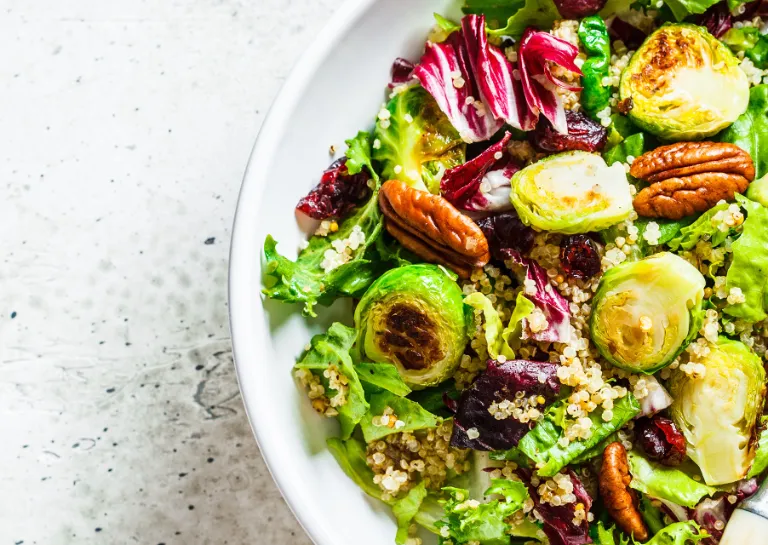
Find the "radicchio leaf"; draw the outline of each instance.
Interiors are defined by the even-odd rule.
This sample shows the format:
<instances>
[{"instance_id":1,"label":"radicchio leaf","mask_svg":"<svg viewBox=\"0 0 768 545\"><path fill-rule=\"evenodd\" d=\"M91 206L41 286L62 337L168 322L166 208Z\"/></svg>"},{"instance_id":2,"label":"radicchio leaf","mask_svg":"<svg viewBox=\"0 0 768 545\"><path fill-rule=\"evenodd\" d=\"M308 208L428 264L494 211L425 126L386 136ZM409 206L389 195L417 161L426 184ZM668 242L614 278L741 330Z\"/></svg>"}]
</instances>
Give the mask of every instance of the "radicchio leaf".
<instances>
[{"instance_id":1,"label":"radicchio leaf","mask_svg":"<svg viewBox=\"0 0 768 545\"><path fill-rule=\"evenodd\" d=\"M532 395L545 397L545 404L536 406L542 411L560 391L560 384L557 375L557 365L553 363L516 360L500 363L490 360L486 369L462 395L455 414L451 445L458 448L469 448L486 451L509 449L517 445L520 440L533 426L532 422L523 423L511 416L500 420L489 412L491 405L506 400L514 401L516 392L524 392L526 397ZM478 431L479 437L470 438L467 432L470 428Z\"/></svg>"},{"instance_id":2,"label":"radicchio leaf","mask_svg":"<svg viewBox=\"0 0 768 545\"><path fill-rule=\"evenodd\" d=\"M610 37L616 40L621 40L629 49L636 49L645 39L647 35L643 31L618 17L615 17L608 28Z\"/></svg>"},{"instance_id":3,"label":"radicchio leaf","mask_svg":"<svg viewBox=\"0 0 768 545\"><path fill-rule=\"evenodd\" d=\"M582 87L569 85L552 75L551 62L579 75L583 74L575 62L578 52L578 47L548 33L528 28L522 36L518 50L519 68L525 100L535 115L543 114L560 134L567 134L568 130L564 106L554 87L559 87L578 92Z\"/></svg>"},{"instance_id":4,"label":"radicchio leaf","mask_svg":"<svg viewBox=\"0 0 768 545\"><path fill-rule=\"evenodd\" d=\"M740 502L755 493L758 489L758 485L756 479L750 479L740 483L734 495L736 496L736 502L732 503L727 499L730 494L725 494L715 499L709 498L703 500L693 511L691 517L697 523L712 536L703 541L701 545L716 545L723 536L725 526Z\"/></svg>"},{"instance_id":5,"label":"radicchio leaf","mask_svg":"<svg viewBox=\"0 0 768 545\"><path fill-rule=\"evenodd\" d=\"M395 59L392 65L391 72L391 81L388 88L392 88L408 83L414 76L413 72L415 67L413 63L406 59L399 57Z\"/></svg>"},{"instance_id":6,"label":"radicchio leaf","mask_svg":"<svg viewBox=\"0 0 768 545\"><path fill-rule=\"evenodd\" d=\"M510 210L512 206L509 196L511 191L511 176L520 169L506 151L506 145L512 136L507 131L502 140L492 145L476 157L462 165L446 171L441 181L441 194L456 207L463 210L488 212Z\"/></svg>"},{"instance_id":7,"label":"radicchio leaf","mask_svg":"<svg viewBox=\"0 0 768 545\"><path fill-rule=\"evenodd\" d=\"M529 470L518 470L518 474L528 485L529 494L534 503L534 511L543 524L543 530L549 541L550 545L583 545L592 543L589 533L589 523L585 520L578 525L573 523L576 504L582 503L586 512L591 509L592 499L576 474L568 469L566 473L570 478L573 485L573 493L576 497L576 502L557 506L541 502L536 486L530 484L532 475Z\"/></svg>"},{"instance_id":8,"label":"radicchio leaf","mask_svg":"<svg viewBox=\"0 0 768 545\"><path fill-rule=\"evenodd\" d=\"M695 17L695 24L706 27L709 32L716 38L721 38L733 25L733 17L726 2L724 1L714 5L709 8L702 14Z\"/></svg>"},{"instance_id":9,"label":"radicchio leaf","mask_svg":"<svg viewBox=\"0 0 768 545\"><path fill-rule=\"evenodd\" d=\"M494 259L501 261L509 258L509 251L513 250L526 255L533 247L535 234L533 229L523 223L515 212L506 212L480 219L476 222L485 235L489 245L491 254Z\"/></svg>"},{"instance_id":10,"label":"radicchio leaf","mask_svg":"<svg viewBox=\"0 0 768 545\"><path fill-rule=\"evenodd\" d=\"M438 44L427 42L425 53L412 73L435 99L439 106L466 142L478 142L487 140L506 123L518 129L529 130L535 126L536 118L526 106L520 83L513 76L513 68L500 49L487 42L484 16L468 15L462 19L462 29L451 34L446 41Z\"/></svg>"},{"instance_id":11,"label":"radicchio leaf","mask_svg":"<svg viewBox=\"0 0 768 545\"><path fill-rule=\"evenodd\" d=\"M646 381L648 392L647 396L640 400L641 408L641 416L651 416L669 407L674 400L664 387L652 374L648 376L643 377Z\"/></svg>"},{"instance_id":12,"label":"radicchio leaf","mask_svg":"<svg viewBox=\"0 0 768 545\"><path fill-rule=\"evenodd\" d=\"M319 184L300 200L296 208L313 219L322 220L342 217L359 203L370 195L371 189L368 185L370 178L367 170L363 169L357 174L351 175L346 166L347 158L343 157L332 164L323 174Z\"/></svg>"},{"instance_id":13,"label":"radicchio leaf","mask_svg":"<svg viewBox=\"0 0 768 545\"><path fill-rule=\"evenodd\" d=\"M521 282L525 286L524 295L534 303L546 316L548 323L548 327L542 331L530 333L530 337L537 341L544 342L553 342L564 343L569 341L572 332L570 322L570 311L568 302L550 283L546 272L535 260L523 257L519 252L512 250L505 250L506 257L511 260L522 269ZM523 338L527 338L529 327L525 318L523 326Z\"/></svg>"}]
</instances>

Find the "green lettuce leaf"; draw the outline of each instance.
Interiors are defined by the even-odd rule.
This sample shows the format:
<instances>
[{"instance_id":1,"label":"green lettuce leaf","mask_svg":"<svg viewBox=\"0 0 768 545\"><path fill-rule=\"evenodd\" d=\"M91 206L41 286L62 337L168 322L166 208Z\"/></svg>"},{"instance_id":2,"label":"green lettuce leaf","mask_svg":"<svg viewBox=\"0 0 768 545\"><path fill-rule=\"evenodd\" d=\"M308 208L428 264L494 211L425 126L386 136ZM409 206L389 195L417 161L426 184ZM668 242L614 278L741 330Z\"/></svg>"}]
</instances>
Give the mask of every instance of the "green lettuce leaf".
<instances>
[{"instance_id":1,"label":"green lettuce leaf","mask_svg":"<svg viewBox=\"0 0 768 545\"><path fill-rule=\"evenodd\" d=\"M365 390L372 393L376 393L385 390L402 397L408 395L412 391L410 387L404 383L395 366L389 363L365 363L357 363L355 366L359 379L363 383Z\"/></svg>"},{"instance_id":2,"label":"green lettuce leaf","mask_svg":"<svg viewBox=\"0 0 768 545\"><path fill-rule=\"evenodd\" d=\"M418 189L439 193L440 180L444 171L464 163L466 145L448 119L428 92L421 87L411 87L392 98L387 105L388 119L378 119L374 133L376 144L373 149L373 159L381 165L381 174L384 179L398 179Z\"/></svg>"},{"instance_id":3,"label":"green lettuce leaf","mask_svg":"<svg viewBox=\"0 0 768 545\"><path fill-rule=\"evenodd\" d=\"M723 312L731 316L751 322L757 322L767 318L766 309L768 305L768 244L768 209L740 195L736 195L737 202L747 211L747 217L744 222L742 235L732 244L733 259L726 276L726 289L740 288L746 299L744 303L726 306Z\"/></svg>"},{"instance_id":4,"label":"green lettuce leaf","mask_svg":"<svg viewBox=\"0 0 768 545\"><path fill-rule=\"evenodd\" d=\"M508 359L513 359L515 356L515 351L519 348L522 332L522 320L528 317L533 312L535 305L528 299L524 295L522 291L517 295L515 307L508 323L501 334L501 354Z\"/></svg>"},{"instance_id":5,"label":"green lettuce leaf","mask_svg":"<svg viewBox=\"0 0 768 545\"><path fill-rule=\"evenodd\" d=\"M712 218L719 212L727 209L730 205L727 203L722 203L717 205L701 215L692 223L679 229L679 233L673 238L665 242L674 252L680 249L687 250L693 249L700 240L709 241L713 247L719 246L725 242L730 230L723 231L719 229L718 225L713 224Z\"/></svg>"},{"instance_id":6,"label":"green lettuce leaf","mask_svg":"<svg viewBox=\"0 0 768 545\"><path fill-rule=\"evenodd\" d=\"M625 138L618 144L610 148L603 153L603 158L609 166L618 162L625 163L628 156L638 157L644 153L646 148L646 138L643 132L638 132Z\"/></svg>"},{"instance_id":7,"label":"green lettuce leaf","mask_svg":"<svg viewBox=\"0 0 768 545\"><path fill-rule=\"evenodd\" d=\"M753 87L750 91L750 101L746 112L741 116L729 127L719 134L718 139L722 142L729 142L737 145L749 153L754 160L757 178L761 178L768 173L768 85L763 84Z\"/></svg>"},{"instance_id":8,"label":"green lettuce leaf","mask_svg":"<svg viewBox=\"0 0 768 545\"><path fill-rule=\"evenodd\" d=\"M737 53L742 52L750 59L757 68L764 69L768 67L768 38L762 35L759 28L753 27L744 27L740 28L731 28L720 40L728 46L731 50Z\"/></svg>"},{"instance_id":9,"label":"green lettuce leaf","mask_svg":"<svg viewBox=\"0 0 768 545\"><path fill-rule=\"evenodd\" d=\"M355 340L356 330L339 323L333 323L326 333L314 336L310 343L310 348L296 364L296 368L309 369L322 380L330 398L334 395L336 391L328 387L328 382L322 373L330 366L335 364L348 381L347 402L337 408L339 421L343 439L348 439L356 426L368 411L369 405L365 398L365 394L349 352Z\"/></svg>"},{"instance_id":10,"label":"green lettuce leaf","mask_svg":"<svg viewBox=\"0 0 768 545\"><path fill-rule=\"evenodd\" d=\"M763 428L759 435L755 457L752 465L748 473L747 478L755 477L763 473L768 467L768 428L765 427L768 422L768 417L764 416L761 420Z\"/></svg>"},{"instance_id":11,"label":"green lettuce leaf","mask_svg":"<svg viewBox=\"0 0 768 545\"><path fill-rule=\"evenodd\" d=\"M460 397L460 393L456 388L455 382L452 378L437 385L420 390L417 390L408 395L409 399L421 405L423 409L437 416L447 418L451 417L453 413L448 410L444 402L444 395L456 402Z\"/></svg>"},{"instance_id":12,"label":"green lettuce leaf","mask_svg":"<svg viewBox=\"0 0 768 545\"><path fill-rule=\"evenodd\" d=\"M593 539L595 545L630 545L630 540L622 533L617 531L614 525L606 527L603 521L598 521L597 525L592 527L594 529L590 534ZM616 536L617 532L619 534L618 539Z\"/></svg>"},{"instance_id":13,"label":"green lettuce leaf","mask_svg":"<svg viewBox=\"0 0 768 545\"><path fill-rule=\"evenodd\" d=\"M501 319L492 302L483 294L479 292L475 292L465 297L464 303L475 309L482 311L485 323L485 336L487 344L488 353L493 360L497 359L502 346L502 339L501 335L503 326Z\"/></svg>"},{"instance_id":14,"label":"green lettuce leaf","mask_svg":"<svg viewBox=\"0 0 768 545\"><path fill-rule=\"evenodd\" d=\"M606 19L616 14L621 13L627 12L630 8L634 0L608 0L605 5L599 13L602 18Z\"/></svg>"},{"instance_id":15,"label":"green lettuce leaf","mask_svg":"<svg viewBox=\"0 0 768 545\"><path fill-rule=\"evenodd\" d=\"M603 85L602 79L609 76L610 62L610 40L605 22L602 17L596 15L582 19L578 32L579 38L587 57L582 67L582 85L581 104L585 111L594 118L599 111L603 110L608 106L611 93L610 87Z\"/></svg>"},{"instance_id":16,"label":"green lettuce leaf","mask_svg":"<svg viewBox=\"0 0 768 545\"><path fill-rule=\"evenodd\" d=\"M437 13L433 13L436 23L436 25L448 35L456 31L460 30L460 25L448 19Z\"/></svg>"},{"instance_id":17,"label":"green lettuce leaf","mask_svg":"<svg viewBox=\"0 0 768 545\"><path fill-rule=\"evenodd\" d=\"M642 517L648 528L651 535L653 535L659 532L664 528L665 524L663 521L664 516L660 509L654 506L648 496L641 494L639 505L639 510Z\"/></svg>"},{"instance_id":18,"label":"green lettuce leaf","mask_svg":"<svg viewBox=\"0 0 768 545\"><path fill-rule=\"evenodd\" d=\"M485 492L484 496L497 495L501 496L503 500L493 500L486 503L481 503L474 507L466 503L470 498L468 490L449 487L442 489L450 496L445 505L446 518L438 525L447 528L451 539L456 545L476 541L486 545L508 545L510 540L509 533L511 527L507 520L514 513L522 509L524 501L528 498L527 487L521 482L502 479L491 480L491 487Z\"/></svg>"},{"instance_id":19,"label":"green lettuce leaf","mask_svg":"<svg viewBox=\"0 0 768 545\"><path fill-rule=\"evenodd\" d=\"M489 452L489 459L497 461L512 461L518 464L519 467L527 468L529 464L529 459L521 450L516 447L511 447L510 449L503 451L493 451Z\"/></svg>"},{"instance_id":20,"label":"green lettuce leaf","mask_svg":"<svg viewBox=\"0 0 768 545\"><path fill-rule=\"evenodd\" d=\"M713 495L718 490L703 483L698 482L682 471L676 468L664 466L648 460L641 455L634 451L629 451L628 456L632 479L630 487L650 496L672 502L693 509L703 497Z\"/></svg>"},{"instance_id":21,"label":"green lettuce leaf","mask_svg":"<svg viewBox=\"0 0 768 545\"><path fill-rule=\"evenodd\" d=\"M709 537L709 534L701 530L699 526L693 521L675 523L667 526L661 530L649 540L644 543L644 545L694 545Z\"/></svg>"},{"instance_id":22,"label":"green lettuce leaf","mask_svg":"<svg viewBox=\"0 0 768 545\"><path fill-rule=\"evenodd\" d=\"M665 0L665 4L672 12L677 21L681 21L690 15L703 13L710 7L721 0Z\"/></svg>"},{"instance_id":23,"label":"green lettuce leaf","mask_svg":"<svg viewBox=\"0 0 768 545\"><path fill-rule=\"evenodd\" d=\"M355 439L344 440L337 438L328 438L327 445L329 450L346 475L356 483L365 493L374 498L381 499L382 491L373 481L374 473L369 467L366 462L366 446L362 441Z\"/></svg>"},{"instance_id":24,"label":"green lettuce leaf","mask_svg":"<svg viewBox=\"0 0 768 545\"><path fill-rule=\"evenodd\" d=\"M442 419L428 412L417 403L406 398L400 397L390 392L386 391L372 395L370 399L370 409L362 418L360 422L365 441L369 443L391 434L396 433L436 427L441 423ZM405 424L400 427L391 427L383 425L374 425L373 419L382 416L387 407L391 408L398 419Z\"/></svg>"},{"instance_id":25,"label":"green lettuce leaf","mask_svg":"<svg viewBox=\"0 0 768 545\"><path fill-rule=\"evenodd\" d=\"M314 306L318 303L328 305L339 297L359 297L384 270L371 247L382 232L382 216L378 206L378 196L379 178L372 166L370 154L371 146L369 133L360 132L355 138L348 141L347 166L351 174L358 173L363 167L368 169L376 184L372 197L341 223L338 231L325 237L313 236L305 249L301 251L294 262L286 258L276 250L277 243L271 236L267 236L264 246L265 261L265 286L262 292L269 298L291 303L304 303L304 315L315 316ZM334 241L348 238L355 227L360 227L365 235L365 242L354 251L350 261L328 272L321 267L325 252L331 249Z\"/></svg>"},{"instance_id":26,"label":"green lettuce leaf","mask_svg":"<svg viewBox=\"0 0 768 545\"><path fill-rule=\"evenodd\" d=\"M561 17L553 0L525 0L523 4L520 0L511 0L507 1L501 0L467 0L464 9L465 13L485 13L492 24L497 23L500 27L488 28L488 35L497 37L508 36L515 38L521 37L526 28L533 27L543 30L550 30L554 22ZM501 25L506 19L506 25Z\"/></svg>"},{"instance_id":27,"label":"green lettuce leaf","mask_svg":"<svg viewBox=\"0 0 768 545\"><path fill-rule=\"evenodd\" d=\"M608 422L603 421L601 408L591 413L589 417L592 421L592 436L587 440L571 441L565 448L558 443L564 433L562 426L564 408L567 404L567 400L562 400L550 406L543 417L530 432L521 439L518 448L530 458L535 461L539 476L544 477L552 477L573 460L583 453L598 445L601 441L622 427L640 412L640 406L633 394L629 393L614 403L612 419Z\"/></svg>"},{"instance_id":28,"label":"green lettuce leaf","mask_svg":"<svg viewBox=\"0 0 768 545\"><path fill-rule=\"evenodd\" d=\"M397 525L396 543L399 545L404 545L408 538L408 528L418 513L427 494L425 482L421 482L409 490L407 494L402 498L394 502L392 509L396 519Z\"/></svg>"},{"instance_id":29,"label":"green lettuce leaf","mask_svg":"<svg viewBox=\"0 0 768 545\"><path fill-rule=\"evenodd\" d=\"M768 175L754 181L750 184L747 190L746 195L749 199L759 203L765 207L768 207Z\"/></svg>"}]
</instances>

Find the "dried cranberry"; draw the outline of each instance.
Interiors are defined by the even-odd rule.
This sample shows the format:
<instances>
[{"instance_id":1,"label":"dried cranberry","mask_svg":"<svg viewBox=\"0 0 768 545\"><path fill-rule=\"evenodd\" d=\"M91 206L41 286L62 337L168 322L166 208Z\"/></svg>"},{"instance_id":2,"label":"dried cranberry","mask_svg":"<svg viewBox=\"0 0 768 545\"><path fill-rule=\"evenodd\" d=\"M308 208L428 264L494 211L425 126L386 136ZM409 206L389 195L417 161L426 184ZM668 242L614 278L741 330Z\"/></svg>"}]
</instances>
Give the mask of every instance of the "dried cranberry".
<instances>
[{"instance_id":1,"label":"dried cranberry","mask_svg":"<svg viewBox=\"0 0 768 545\"><path fill-rule=\"evenodd\" d=\"M593 15L600 11L605 5L607 0L555 0L555 5L562 16L566 19L580 19L587 16Z\"/></svg>"},{"instance_id":2,"label":"dried cranberry","mask_svg":"<svg viewBox=\"0 0 768 545\"><path fill-rule=\"evenodd\" d=\"M712 6L703 13L695 18L694 20L697 25L704 26L716 39L721 37L733 26L733 18L726 2L721 2Z\"/></svg>"},{"instance_id":3,"label":"dried cranberry","mask_svg":"<svg viewBox=\"0 0 768 545\"><path fill-rule=\"evenodd\" d=\"M349 174L346 164L347 158L343 157L335 162L323 173L320 183L298 202L297 209L314 219L322 220L334 217L339 218L346 214L358 203L369 196L371 192L368 182L370 178L366 170L354 175Z\"/></svg>"},{"instance_id":4,"label":"dried cranberry","mask_svg":"<svg viewBox=\"0 0 768 545\"><path fill-rule=\"evenodd\" d=\"M532 134L532 142L537 149L546 152L559 152L577 150L592 152L603 150L607 140L607 129L582 113L566 110L566 117L568 134L559 134L543 115Z\"/></svg>"},{"instance_id":5,"label":"dried cranberry","mask_svg":"<svg viewBox=\"0 0 768 545\"><path fill-rule=\"evenodd\" d=\"M609 29L609 36L615 40L621 40L629 49L634 49L641 45L647 36L645 32L616 16L611 23Z\"/></svg>"},{"instance_id":6,"label":"dried cranberry","mask_svg":"<svg viewBox=\"0 0 768 545\"><path fill-rule=\"evenodd\" d=\"M502 261L509 258L508 254L503 251L512 249L524 254L529 252L532 248L534 243L534 231L523 223L514 212L506 212L486 217L476 222L487 238L493 258Z\"/></svg>"},{"instance_id":7,"label":"dried cranberry","mask_svg":"<svg viewBox=\"0 0 768 545\"><path fill-rule=\"evenodd\" d=\"M637 420L635 426L638 442L649 458L670 466L680 465L686 456L686 444L685 439L674 423L669 419L658 415L651 418L642 418Z\"/></svg>"},{"instance_id":8,"label":"dried cranberry","mask_svg":"<svg viewBox=\"0 0 768 545\"><path fill-rule=\"evenodd\" d=\"M403 84L411 79L415 65L407 59L397 57L392 65L391 72L391 83L389 84L390 88Z\"/></svg>"},{"instance_id":9,"label":"dried cranberry","mask_svg":"<svg viewBox=\"0 0 768 545\"><path fill-rule=\"evenodd\" d=\"M586 235L581 234L570 236L562 240L560 253L561 265L566 274L571 277L581 279L587 279L592 277L600 271L601 265L601 258L598 245L594 240Z\"/></svg>"}]
</instances>

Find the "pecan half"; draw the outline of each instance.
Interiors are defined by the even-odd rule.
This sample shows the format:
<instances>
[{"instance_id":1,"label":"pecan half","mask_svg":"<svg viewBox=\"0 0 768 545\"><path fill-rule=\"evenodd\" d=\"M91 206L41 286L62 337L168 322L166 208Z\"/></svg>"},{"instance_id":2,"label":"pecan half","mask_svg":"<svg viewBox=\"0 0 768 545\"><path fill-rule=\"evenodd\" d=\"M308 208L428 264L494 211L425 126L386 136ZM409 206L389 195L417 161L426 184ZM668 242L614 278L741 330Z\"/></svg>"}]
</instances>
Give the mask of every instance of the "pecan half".
<instances>
[{"instance_id":1,"label":"pecan half","mask_svg":"<svg viewBox=\"0 0 768 545\"><path fill-rule=\"evenodd\" d=\"M721 200L732 200L735 193L743 193L755 176L754 163L749 154L737 146L729 143L705 142L684 142L660 147L646 153L634 161L629 173L636 178L650 182L650 186L639 192L634 201L634 207L640 216L676 219L710 209Z\"/></svg>"},{"instance_id":2,"label":"pecan half","mask_svg":"<svg viewBox=\"0 0 768 545\"><path fill-rule=\"evenodd\" d=\"M599 478L599 489L605 505L609 513L623 531L640 541L645 541L648 537L648 530L636 506L636 499L634 493L629 487L631 480L626 449L620 442L613 442L607 446L603 453L603 462Z\"/></svg>"},{"instance_id":3,"label":"pecan half","mask_svg":"<svg viewBox=\"0 0 768 545\"><path fill-rule=\"evenodd\" d=\"M386 219L385 226L388 232L404 246L427 261L441 264L453 270L463 278L470 277L472 268L485 266L490 258L489 247L485 236L479 227L469 218L460 212L442 197L412 188L403 182L396 180L389 180L382 185L379 196L380 207Z\"/></svg>"}]
</instances>

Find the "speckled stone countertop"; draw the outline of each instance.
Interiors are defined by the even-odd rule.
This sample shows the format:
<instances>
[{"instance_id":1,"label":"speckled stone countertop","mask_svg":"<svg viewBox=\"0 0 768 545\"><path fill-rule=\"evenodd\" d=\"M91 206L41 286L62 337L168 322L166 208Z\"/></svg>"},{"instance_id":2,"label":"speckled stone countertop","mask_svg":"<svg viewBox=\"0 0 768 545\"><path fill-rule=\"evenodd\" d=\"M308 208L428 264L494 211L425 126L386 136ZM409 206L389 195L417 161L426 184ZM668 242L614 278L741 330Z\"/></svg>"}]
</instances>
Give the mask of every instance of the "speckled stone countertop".
<instances>
[{"instance_id":1,"label":"speckled stone countertop","mask_svg":"<svg viewBox=\"0 0 768 545\"><path fill-rule=\"evenodd\" d=\"M230 231L241 178L259 126L294 61L340 4L334 0L3 0L0 9L0 238L0 544L309 544L265 468L247 422L235 380L227 320L227 261Z\"/></svg>"}]
</instances>

